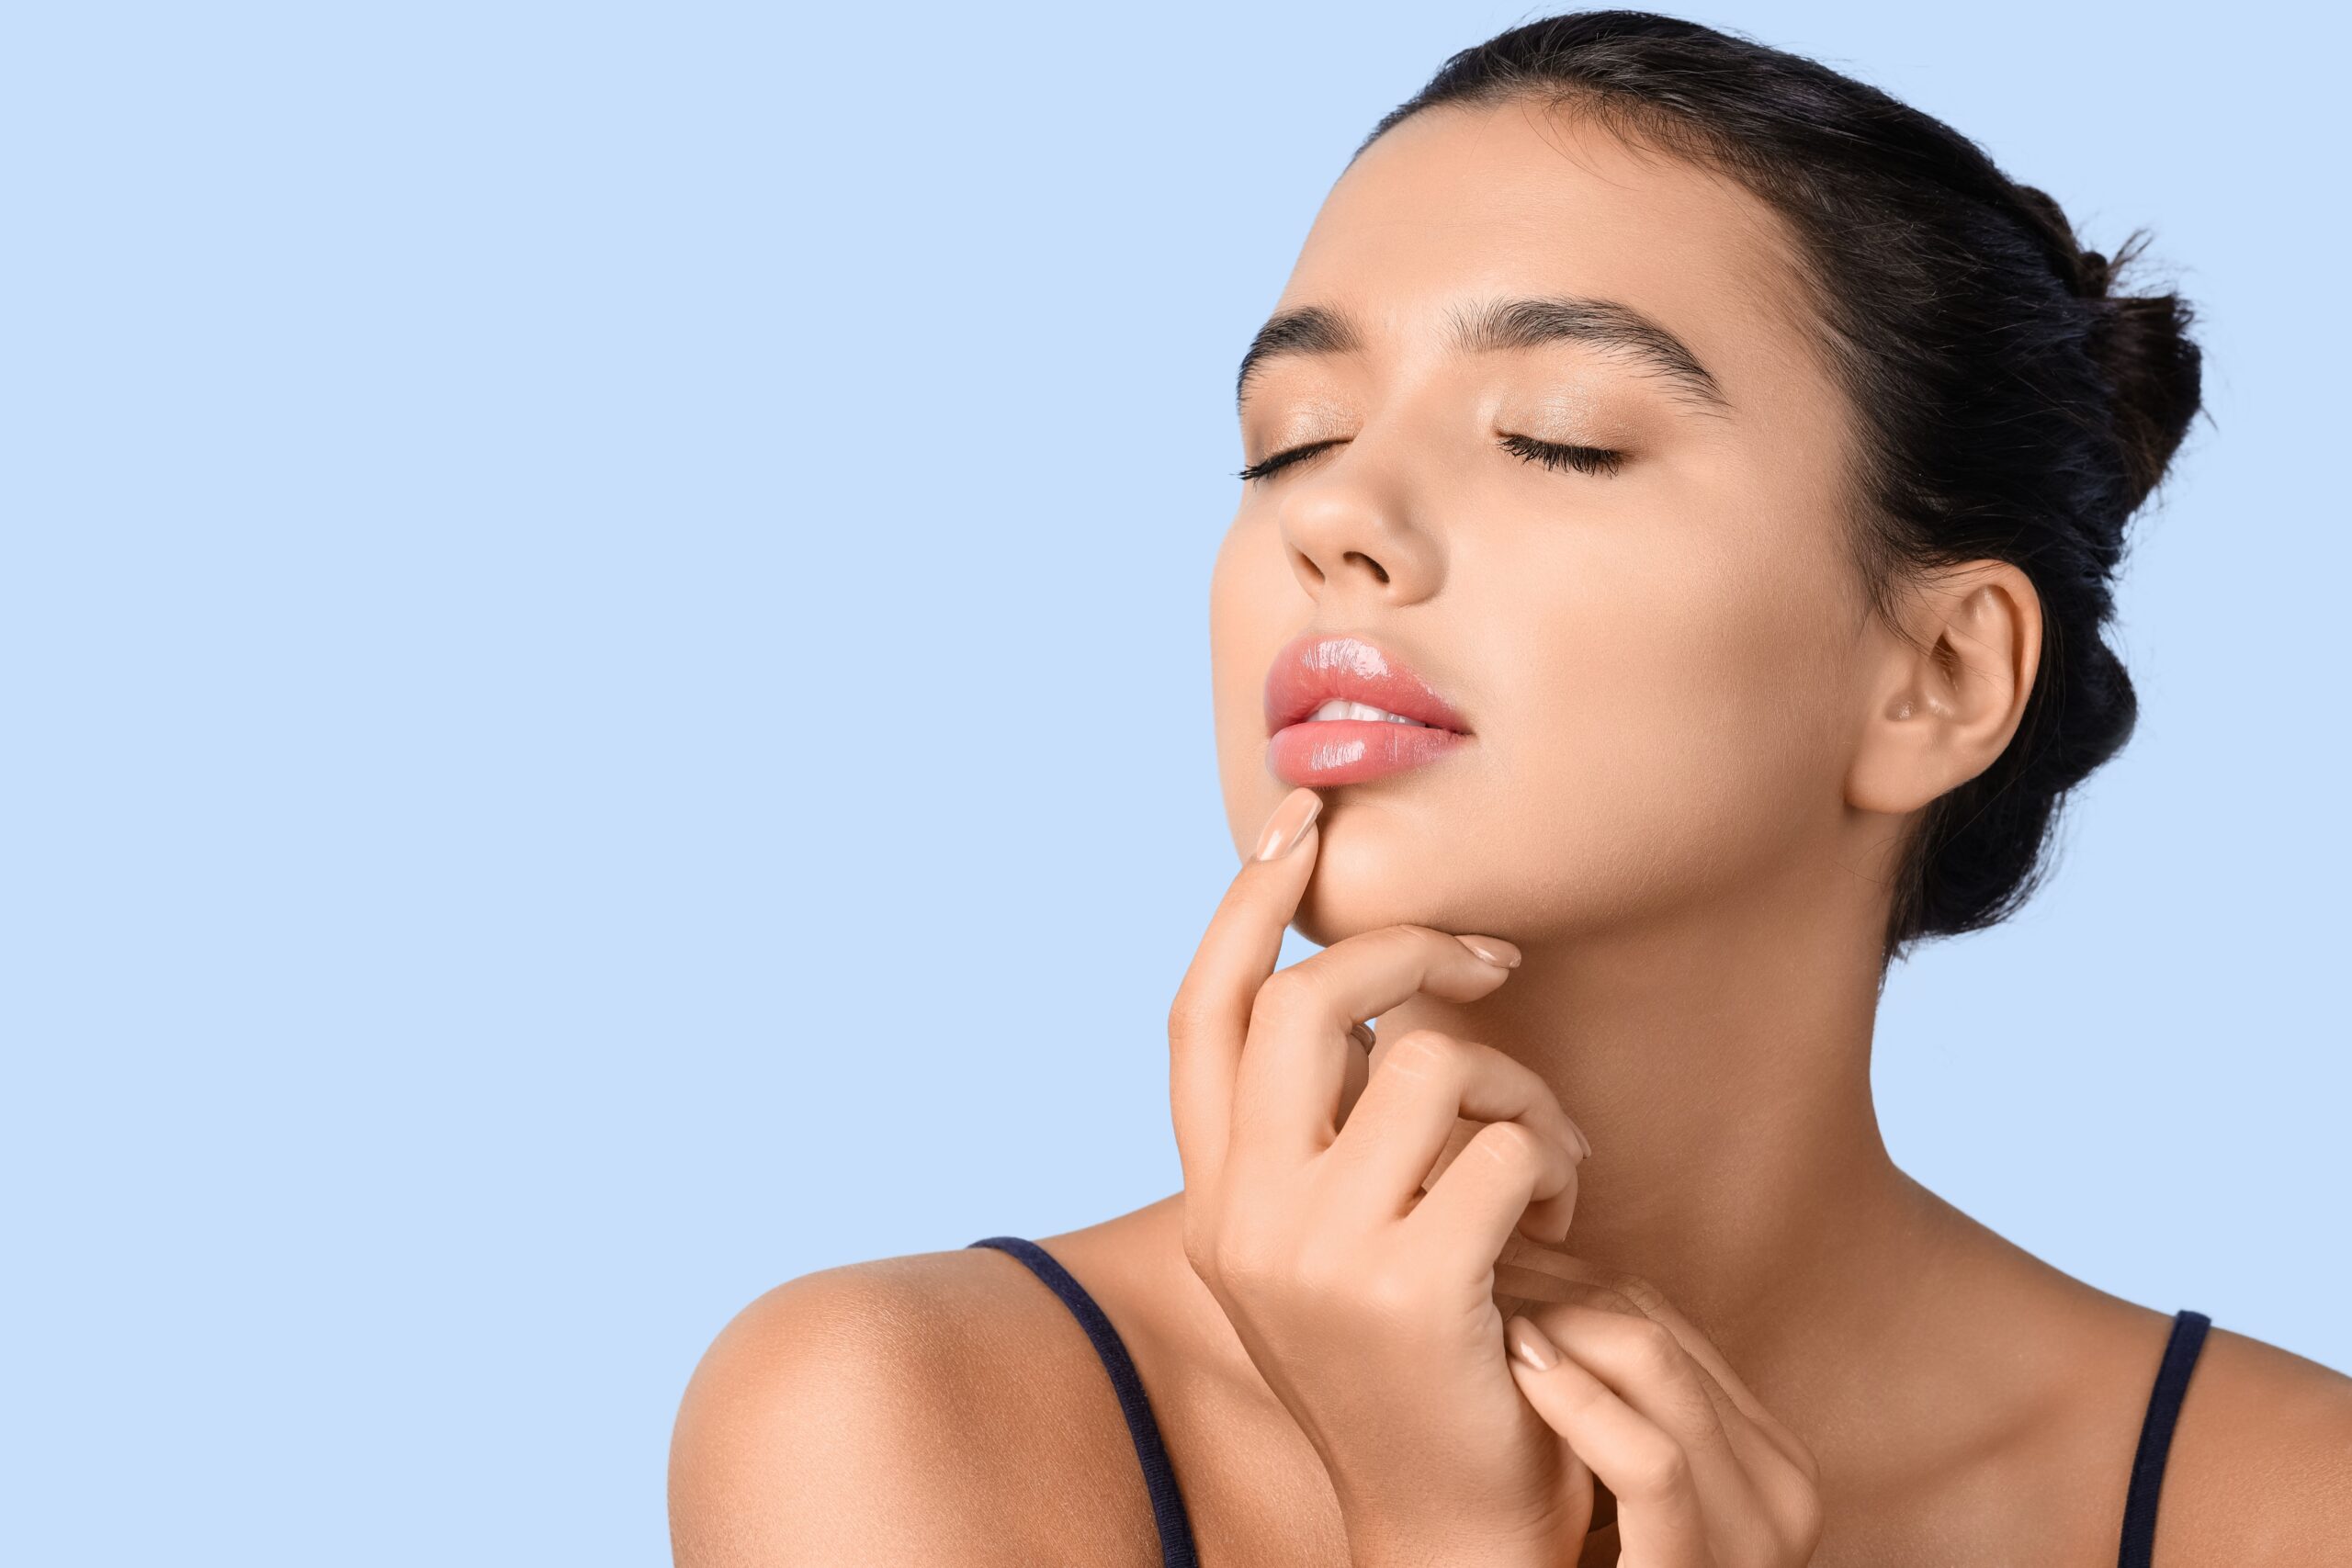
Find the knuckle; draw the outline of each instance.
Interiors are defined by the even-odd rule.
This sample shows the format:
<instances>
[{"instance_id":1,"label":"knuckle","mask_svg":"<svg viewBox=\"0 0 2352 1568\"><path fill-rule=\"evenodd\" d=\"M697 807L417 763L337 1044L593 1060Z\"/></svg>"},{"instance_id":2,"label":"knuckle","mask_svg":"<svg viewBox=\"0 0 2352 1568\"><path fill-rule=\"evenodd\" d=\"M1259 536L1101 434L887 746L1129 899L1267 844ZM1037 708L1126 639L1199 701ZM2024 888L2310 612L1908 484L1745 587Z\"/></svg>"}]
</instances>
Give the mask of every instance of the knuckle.
<instances>
[{"instance_id":1,"label":"knuckle","mask_svg":"<svg viewBox=\"0 0 2352 1568\"><path fill-rule=\"evenodd\" d=\"M1307 961L1274 972L1254 993L1250 1011L1250 1026L1253 1032L1263 1022L1279 1027L1309 1013L1320 1003L1320 989Z\"/></svg>"},{"instance_id":2,"label":"knuckle","mask_svg":"<svg viewBox=\"0 0 2352 1568\"><path fill-rule=\"evenodd\" d=\"M1413 922L1399 922L1382 927L1366 934L1365 940L1379 945L1384 958L1419 958L1434 940L1452 940L1431 927Z\"/></svg>"},{"instance_id":3,"label":"knuckle","mask_svg":"<svg viewBox=\"0 0 2352 1568\"><path fill-rule=\"evenodd\" d=\"M1442 1077L1452 1072L1464 1055L1462 1042L1439 1030L1425 1027L1413 1029L1393 1042L1385 1062L1391 1071L1402 1069L1406 1076L1423 1079Z\"/></svg>"},{"instance_id":4,"label":"knuckle","mask_svg":"<svg viewBox=\"0 0 2352 1568\"><path fill-rule=\"evenodd\" d=\"M1602 1286L1622 1297L1645 1317L1653 1317L1669 1305L1664 1293L1645 1278L1627 1272L1617 1271L1610 1273Z\"/></svg>"},{"instance_id":5,"label":"knuckle","mask_svg":"<svg viewBox=\"0 0 2352 1568\"><path fill-rule=\"evenodd\" d=\"M1414 957L1430 959L1434 962L1453 962L1464 956L1476 956L1452 933L1426 924L1405 922L1389 928L1398 947L1408 950Z\"/></svg>"},{"instance_id":6,"label":"knuckle","mask_svg":"<svg viewBox=\"0 0 2352 1568\"><path fill-rule=\"evenodd\" d=\"M1425 925L1401 923L1383 927L1344 940L1363 949L1371 964L1384 970L1433 970L1440 964L1469 956L1467 949L1449 934Z\"/></svg>"},{"instance_id":7,"label":"knuckle","mask_svg":"<svg viewBox=\"0 0 2352 1568\"><path fill-rule=\"evenodd\" d=\"M1517 1121L1499 1121L1487 1124L1472 1138L1470 1145L1498 1165L1511 1171L1544 1168L1547 1154L1544 1139Z\"/></svg>"},{"instance_id":8,"label":"knuckle","mask_svg":"<svg viewBox=\"0 0 2352 1568\"><path fill-rule=\"evenodd\" d=\"M1212 1250L1212 1261L1217 1280L1226 1289L1236 1293L1252 1293L1261 1291L1277 1279L1282 1268L1282 1250L1269 1235L1254 1228L1228 1227L1220 1233Z\"/></svg>"},{"instance_id":9,"label":"knuckle","mask_svg":"<svg viewBox=\"0 0 2352 1568\"><path fill-rule=\"evenodd\" d=\"M1678 1337L1662 1324L1646 1318L1629 1323L1627 1330L1631 1337L1631 1355L1635 1364L1635 1375L1655 1382L1663 1382L1679 1371L1686 1358Z\"/></svg>"},{"instance_id":10,"label":"knuckle","mask_svg":"<svg viewBox=\"0 0 2352 1568\"><path fill-rule=\"evenodd\" d=\"M1344 1299L1354 1288L1355 1274L1352 1258L1343 1249L1333 1245L1310 1241L1295 1249L1289 1272L1297 1290L1317 1300Z\"/></svg>"},{"instance_id":11,"label":"knuckle","mask_svg":"<svg viewBox=\"0 0 2352 1568\"><path fill-rule=\"evenodd\" d=\"M1642 1495L1654 1501L1675 1496L1690 1484L1691 1476L1689 1460L1679 1445L1668 1438L1646 1445L1626 1464L1628 1482Z\"/></svg>"},{"instance_id":12,"label":"knuckle","mask_svg":"<svg viewBox=\"0 0 2352 1568\"><path fill-rule=\"evenodd\" d=\"M1664 1402L1665 1422L1677 1433L1693 1436L1695 1440L1711 1448L1728 1443L1714 1401L1708 1392L1706 1381L1702 1375L1679 1379L1668 1383Z\"/></svg>"},{"instance_id":13,"label":"knuckle","mask_svg":"<svg viewBox=\"0 0 2352 1568\"><path fill-rule=\"evenodd\" d=\"M1590 1277L1577 1276L1572 1281L1573 1298L1589 1306L1637 1319L1647 1316L1630 1301L1610 1285L1606 1279L1596 1273Z\"/></svg>"},{"instance_id":14,"label":"knuckle","mask_svg":"<svg viewBox=\"0 0 2352 1568\"><path fill-rule=\"evenodd\" d=\"M1380 1323L1393 1325L1418 1320L1424 1309L1428 1289L1425 1271L1387 1263L1363 1271L1351 1291L1362 1308Z\"/></svg>"},{"instance_id":15,"label":"knuckle","mask_svg":"<svg viewBox=\"0 0 2352 1568\"><path fill-rule=\"evenodd\" d=\"M1208 1022L1208 1010L1197 996L1181 990L1171 1001L1167 1017L1167 1032L1170 1039L1185 1039L1204 1032Z\"/></svg>"}]
</instances>

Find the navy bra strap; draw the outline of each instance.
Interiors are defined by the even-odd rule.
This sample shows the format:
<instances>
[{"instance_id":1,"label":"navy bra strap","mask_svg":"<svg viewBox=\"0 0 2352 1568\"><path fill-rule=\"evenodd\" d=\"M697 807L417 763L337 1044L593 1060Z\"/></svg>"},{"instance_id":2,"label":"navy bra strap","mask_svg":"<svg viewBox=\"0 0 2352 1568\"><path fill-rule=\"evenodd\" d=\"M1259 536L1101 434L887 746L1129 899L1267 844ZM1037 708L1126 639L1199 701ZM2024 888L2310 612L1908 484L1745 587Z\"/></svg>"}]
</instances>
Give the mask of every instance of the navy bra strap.
<instances>
[{"instance_id":1,"label":"navy bra strap","mask_svg":"<svg viewBox=\"0 0 2352 1568\"><path fill-rule=\"evenodd\" d=\"M1082 1325L1111 1379L1143 1472L1159 1538L1164 1568L1198 1568L1189 1517L1139 1376L1116 1330L1092 1297L1063 1266L1038 1244L1022 1237L999 1235L970 1243L967 1247L987 1247L1004 1251L1020 1259L1053 1291Z\"/></svg>"},{"instance_id":2,"label":"navy bra strap","mask_svg":"<svg viewBox=\"0 0 2352 1568\"><path fill-rule=\"evenodd\" d=\"M2157 1505L2171 1439L2185 1393L2211 1322L2209 1315L2184 1308L2175 1314L2172 1330L2160 1362L2140 1434L2127 1492L2118 1568L2151 1568Z\"/></svg>"}]
</instances>

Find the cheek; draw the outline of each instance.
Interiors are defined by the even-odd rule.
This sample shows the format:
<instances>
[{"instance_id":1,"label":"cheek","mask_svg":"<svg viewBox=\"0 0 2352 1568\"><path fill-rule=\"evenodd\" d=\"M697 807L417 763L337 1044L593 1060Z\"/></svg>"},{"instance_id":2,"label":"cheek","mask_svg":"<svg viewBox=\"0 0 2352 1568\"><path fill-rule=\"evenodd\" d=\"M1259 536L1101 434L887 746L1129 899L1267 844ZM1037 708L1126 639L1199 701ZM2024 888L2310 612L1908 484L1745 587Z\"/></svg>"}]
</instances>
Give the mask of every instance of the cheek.
<instances>
[{"instance_id":1,"label":"cheek","mask_svg":"<svg viewBox=\"0 0 2352 1568\"><path fill-rule=\"evenodd\" d=\"M1625 573L1586 571L1535 615L1519 622L1529 628L1496 738L1498 773L1510 789L1509 812L1548 877L1576 882L1579 914L1618 911L1754 878L1756 866L1789 854L1838 822L1843 676L1838 652L1846 610L1823 563L1717 550L1658 556Z\"/></svg>"}]
</instances>

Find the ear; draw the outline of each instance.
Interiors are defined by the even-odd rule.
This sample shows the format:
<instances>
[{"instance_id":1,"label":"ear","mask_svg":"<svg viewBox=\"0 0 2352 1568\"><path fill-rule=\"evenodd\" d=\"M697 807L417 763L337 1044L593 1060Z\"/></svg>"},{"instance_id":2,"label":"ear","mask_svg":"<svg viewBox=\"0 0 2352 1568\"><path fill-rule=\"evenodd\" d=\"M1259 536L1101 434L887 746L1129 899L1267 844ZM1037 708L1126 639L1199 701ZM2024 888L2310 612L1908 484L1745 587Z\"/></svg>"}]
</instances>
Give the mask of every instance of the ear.
<instances>
[{"instance_id":1,"label":"ear","mask_svg":"<svg viewBox=\"0 0 2352 1568\"><path fill-rule=\"evenodd\" d=\"M1900 816L1912 812L1984 772L1999 756L2018 727L2039 668L2043 620L2038 594L2022 570L2008 562L1979 560L1939 571L1906 599L1901 633L1880 630L1878 663L1865 674L1868 703L1846 784L1847 801L1858 809Z\"/></svg>"}]
</instances>

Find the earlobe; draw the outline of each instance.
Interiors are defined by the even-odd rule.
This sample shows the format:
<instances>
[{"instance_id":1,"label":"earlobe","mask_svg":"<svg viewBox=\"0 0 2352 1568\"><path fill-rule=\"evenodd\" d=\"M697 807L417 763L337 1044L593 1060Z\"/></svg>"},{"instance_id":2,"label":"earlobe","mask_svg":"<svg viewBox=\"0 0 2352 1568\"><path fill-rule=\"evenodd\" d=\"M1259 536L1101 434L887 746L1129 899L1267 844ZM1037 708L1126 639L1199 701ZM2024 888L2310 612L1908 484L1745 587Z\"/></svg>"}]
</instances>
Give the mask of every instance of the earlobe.
<instances>
[{"instance_id":1,"label":"earlobe","mask_svg":"<svg viewBox=\"0 0 2352 1568\"><path fill-rule=\"evenodd\" d=\"M2038 595L2022 570L2007 562L1979 561L1949 570L1917 594L1905 635L1886 637L1887 655L1847 780L1847 802L1857 809L1899 816L1917 809L1981 773L1997 759L2020 723L2041 660L2041 618Z\"/></svg>"}]
</instances>

